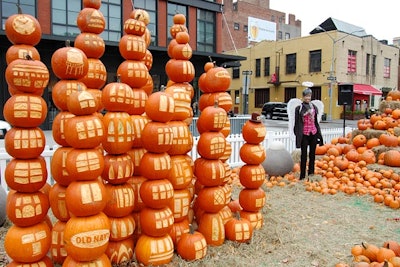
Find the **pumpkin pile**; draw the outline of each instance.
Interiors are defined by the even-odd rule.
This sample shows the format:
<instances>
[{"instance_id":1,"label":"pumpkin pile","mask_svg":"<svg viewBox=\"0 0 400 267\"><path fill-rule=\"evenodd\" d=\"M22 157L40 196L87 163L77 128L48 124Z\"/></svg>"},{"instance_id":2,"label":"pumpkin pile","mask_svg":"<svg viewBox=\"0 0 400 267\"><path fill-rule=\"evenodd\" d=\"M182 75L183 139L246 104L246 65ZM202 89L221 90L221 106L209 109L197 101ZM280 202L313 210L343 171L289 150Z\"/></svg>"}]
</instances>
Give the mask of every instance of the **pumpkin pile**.
<instances>
[{"instance_id":1,"label":"pumpkin pile","mask_svg":"<svg viewBox=\"0 0 400 267\"><path fill-rule=\"evenodd\" d=\"M7 216L13 224L7 231L4 242L5 251L12 260L11 264L44 265L49 266L53 263L47 255L51 241L51 230L52 224L47 214L50 205L47 193L47 168L45 160L41 155L45 147L45 135L39 127L47 117L47 107L42 95L49 81L49 72L47 68L40 60L40 55L34 46L39 43L42 34L39 22L32 15L24 14L18 6L19 13L11 16L5 21L5 30L7 38L12 44L6 54L7 67L5 73L8 89L11 96L4 105L3 113L6 120L12 125L12 129L5 135L5 149L12 158L5 168L5 179L10 191L7 197L6 210Z\"/></svg>"},{"instance_id":2,"label":"pumpkin pile","mask_svg":"<svg viewBox=\"0 0 400 267\"><path fill-rule=\"evenodd\" d=\"M353 258L352 265L350 266L359 267L369 267L373 266L392 267L396 267L400 266L400 245L397 241L391 240L387 240L380 246L375 244L363 242L359 244L352 246L350 251ZM335 267L350 267L347 263L342 262L336 264Z\"/></svg>"},{"instance_id":3,"label":"pumpkin pile","mask_svg":"<svg viewBox=\"0 0 400 267\"><path fill-rule=\"evenodd\" d=\"M193 137L189 127L193 117L193 112L191 107L191 103L194 93L194 89L190 83L194 77L194 68L190 60L192 56L192 51L189 41L190 37L185 26L186 20L184 14L175 14L173 18L174 23L170 30L171 40L168 47L168 54L170 57L170 64L187 64L188 68L193 75L187 76L186 79L176 80L176 75L179 71L170 68L166 69L170 79L167 85L165 92L173 97L175 105L173 118L168 123L172 130L173 134L172 144L171 148L167 151L170 156L171 162L171 170L168 178L172 185L174 191L173 202L171 206L174 218L174 222L170 234L177 252L183 259L190 260L194 260L202 258L206 255L207 245L204 236L200 233L194 231L194 227L190 227L193 217L192 207L191 206L194 194L193 185L194 176L193 169L193 160L187 153L193 148Z\"/></svg>"},{"instance_id":4,"label":"pumpkin pile","mask_svg":"<svg viewBox=\"0 0 400 267\"><path fill-rule=\"evenodd\" d=\"M231 170L227 161L230 157L231 147L226 138L230 132L229 121L226 113L232 108L232 102L231 98L225 100L223 99L230 84L231 79L229 74L225 68L215 66L215 62L207 62L204 67L204 72L199 79L199 88L203 93L199 100L199 108L201 112L197 124L197 128L200 134L197 146L197 150L200 157L195 160L194 171L196 178L196 197L194 205L194 210L198 227L198 231L204 235L208 245L215 246L219 246L223 244L225 240L225 224L232 216L231 211L227 205L231 200L232 190L230 183ZM212 100L209 102L204 100Z\"/></svg>"},{"instance_id":5,"label":"pumpkin pile","mask_svg":"<svg viewBox=\"0 0 400 267\"><path fill-rule=\"evenodd\" d=\"M261 187L265 180L265 170L262 164L266 158L266 152L262 144L261 144L265 138L266 134L266 130L265 126L261 121L259 113L253 113L252 118L245 123L242 128L243 137L245 142L240 149L240 156L245 165L241 167L239 174L240 182L244 187L239 194L239 203L244 210L240 211L242 220L247 220L251 223L251 227L255 229L260 229L263 224L263 217L260 210L264 207L266 198L264 190Z\"/></svg>"}]
</instances>

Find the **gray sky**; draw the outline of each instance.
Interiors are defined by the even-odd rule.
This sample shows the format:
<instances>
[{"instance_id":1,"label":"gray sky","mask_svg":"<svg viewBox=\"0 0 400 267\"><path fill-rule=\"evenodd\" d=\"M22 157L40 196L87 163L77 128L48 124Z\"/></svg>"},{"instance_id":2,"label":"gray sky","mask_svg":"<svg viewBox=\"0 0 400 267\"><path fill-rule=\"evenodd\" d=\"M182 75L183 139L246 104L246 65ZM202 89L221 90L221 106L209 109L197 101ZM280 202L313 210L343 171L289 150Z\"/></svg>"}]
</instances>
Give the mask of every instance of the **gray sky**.
<instances>
[{"instance_id":1,"label":"gray sky","mask_svg":"<svg viewBox=\"0 0 400 267\"><path fill-rule=\"evenodd\" d=\"M270 9L277 10L289 14L294 14L298 20L302 20L302 36L306 36L317 26L330 17L364 28L367 33L379 40L386 39L391 45L393 38L400 37L400 0L383 0L379 1L363 0L337 0L333 1L321 0L270 0Z\"/></svg>"}]
</instances>

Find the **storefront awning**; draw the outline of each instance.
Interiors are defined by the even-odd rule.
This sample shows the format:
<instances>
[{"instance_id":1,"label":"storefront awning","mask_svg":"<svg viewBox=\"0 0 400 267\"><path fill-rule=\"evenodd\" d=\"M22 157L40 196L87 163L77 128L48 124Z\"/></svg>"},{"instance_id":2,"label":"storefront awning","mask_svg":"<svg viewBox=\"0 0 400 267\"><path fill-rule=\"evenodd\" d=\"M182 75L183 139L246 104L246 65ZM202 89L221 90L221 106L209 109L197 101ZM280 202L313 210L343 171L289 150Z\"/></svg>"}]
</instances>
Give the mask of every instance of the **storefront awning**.
<instances>
[{"instance_id":1,"label":"storefront awning","mask_svg":"<svg viewBox=\"0 0 400 267\"><path fill-rule=\"evenodd\" d=\"M372 95L382 95L382 91L370 85L364 84L353 84L353 91L355 94Z\"/></svg>"}]
</instances>

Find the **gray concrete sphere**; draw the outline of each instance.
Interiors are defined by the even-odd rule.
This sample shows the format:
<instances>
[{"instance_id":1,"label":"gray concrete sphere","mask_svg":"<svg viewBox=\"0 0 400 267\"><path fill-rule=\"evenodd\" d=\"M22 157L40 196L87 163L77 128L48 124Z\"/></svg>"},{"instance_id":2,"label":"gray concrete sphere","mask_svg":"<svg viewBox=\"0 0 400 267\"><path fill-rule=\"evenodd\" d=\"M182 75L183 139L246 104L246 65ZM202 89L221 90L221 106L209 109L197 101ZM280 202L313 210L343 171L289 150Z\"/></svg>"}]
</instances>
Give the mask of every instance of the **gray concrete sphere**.
<instances>
[{"instance_id":1,"label":"gray concrete sphere","mask_svg":"<svg viewBox=\"0 0 400 267\"><path fill-rule=\"evenodd\" d=\"M277 141L273 141L266 150L266 158L262 164L265 170L267 175L272 176L284 176L292 171L294 166L294 162L290 153L285 148L284 143Z\"/></svg>"}]
</instances>

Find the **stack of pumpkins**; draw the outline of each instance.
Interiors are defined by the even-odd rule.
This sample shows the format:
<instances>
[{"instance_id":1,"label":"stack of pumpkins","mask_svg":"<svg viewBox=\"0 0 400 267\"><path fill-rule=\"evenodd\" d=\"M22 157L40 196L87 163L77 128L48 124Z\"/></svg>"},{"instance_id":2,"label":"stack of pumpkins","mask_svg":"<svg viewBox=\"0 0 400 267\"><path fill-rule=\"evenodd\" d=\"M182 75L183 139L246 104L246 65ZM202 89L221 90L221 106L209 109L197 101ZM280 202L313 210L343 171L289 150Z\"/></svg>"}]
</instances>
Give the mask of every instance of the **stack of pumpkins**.
<instances>
[{"instance_id":1,"label":"stack of pumpkins","mask_svg":"<svg viewBox=\"0 0 400 267\"><path fill-rule=\"evenodd\" d=\"M244 209L240 211L241 218L246 219L251 223L252 228L257 229L261 228L263 224L263 217L260 211L265 206L265 192L261 187L265 180L265 170L262 164L266 157L266 153L262 143L266 135L266 130L265 126L262 122L258 113L253 113L251 119L244 124L242 128L242 134L245 142L240 149L240 156L245 165L240 168L239 175L240 182L244 187L239 194L239 200L240 206Z\"/></svg>"},{"instance_id":2,"label":"stack of pumpkins","mask_svg":"<svg viewBox=\"0 0 400 267\"><path fill-rule=\"evenodd\" d=\"M47 68L40 60L40 55L34 46L40 42L42 32L38 21L32 16L25 14L18 8L20 13L10 16L5 23L6 36L13 45L7 50L6 59L8 65L5 72L6 79L11 96L4 105L3 113L6 120L13 126L5 136L5 148L8 154L12 156L12 160L8 163L5 172L5 178L10 191L7 198L6 209L7 216L13 224L9 229L5 237L4 244L6 253L13 260L12 265L25 264L29 265L52 266L51 260L47 255L51 241L51 230L52 224L47 214L50 205L46 189L47 170L45 160L41 155L45 146L45 135L39 127L45 119L47 114L47 107L42 95L49 81L49 72Z\"/></svg>"},{"instance_id":3,"label":"stack of pumpkins","mask_svg":"<svg viewBox=\"0 0 400 267\"><path fill-rule=\"evenodd\" d=\"M231 149L226 139L229 132L226 127L228 119L227 112L232 108L232 101L230 97L226 98L226 91L229 87L231 79L227 70L221 67L216 67L214 63L209 62L204 65L205 72L200 77L199 82L199 86L203 93L199 100L199 107L201 114L198 120L197 125L200 135L197 147L198 153L202 157L195 159L194 172L197 179L196 184L196 189L197 197L194 204L194 208L198 229L206 238L207 244L215 246L222 245L225 239L225 234L224 223L233 216L227 206L231 199L231 188L228 183L231 172L229 166L226 161L230 157Z\"/></svg>"},{"instance_id":4,"label":"stack of pumpkins","mask_svg":"<svg viewBox=\"0 0 400 267\"><path fill-rule=\"evenodd\" d=\"M191 106L191 101L194 94L194 90L190 83L193 79L195 74L193 64L189 61L192 56L192 50L189 43L190 37L185 26L186 18L183 14L175 14L173 18L174 23L170 30L171 40L168 47L168 54L171 58L166 66L167 75L171 78L165 91L174 98L175 104L175 110L172 120L168 123L172 129L173 133L172 147L167 151L170 156L172 168L169 176L169 180L172 184L174 191L174 200L172 207L174 218L174 224L170 233L178 253L183 259L192 260L203 258L206 254L207 246L204 236L198 240L192 243L183 241L186 235L191 239L190 228L190 224L193 218L190 214L193 214L191 206L194 194L193 185L194 176L193 171L193 160L187 153L192 149L193 143L193 137L190 131L189 126L193 117L193 112ZM185 75L179 75L178 67L187 65L188 73L182 73Z\"/></svg>"}]
</instances>

